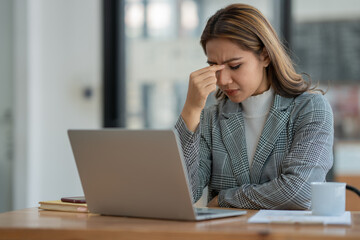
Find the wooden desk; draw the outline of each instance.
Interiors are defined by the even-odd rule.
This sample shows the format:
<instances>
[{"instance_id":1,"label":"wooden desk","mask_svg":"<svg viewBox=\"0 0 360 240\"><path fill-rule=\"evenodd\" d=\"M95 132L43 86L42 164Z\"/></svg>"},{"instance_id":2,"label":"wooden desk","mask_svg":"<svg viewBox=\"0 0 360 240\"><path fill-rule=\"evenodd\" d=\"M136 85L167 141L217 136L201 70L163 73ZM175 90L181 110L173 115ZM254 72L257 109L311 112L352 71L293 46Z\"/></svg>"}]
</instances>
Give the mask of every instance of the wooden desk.
<instances>
[{"instance_id":1,"label":"wooden desk","mask_svg":"<svg viewBox=\"0 0 360 240\"><path fill-rule=\"evenodd\" d=\"M246 220L257 211L250 211L246 216L198 222L186 222L131 218L119 217L103 216L92 214L59 212L39 210L36 208L27 209L4 213L0 214L0 239L12 240L15 239L50 239L54 240L61 239L99 239L103 240L112 239L152 239L156 240L167 239L205 240L248 239L302 239L360 239L360 212L352 212L352 226L295 225L267 224L248 224Z\"/></svg>"}]
</instances>

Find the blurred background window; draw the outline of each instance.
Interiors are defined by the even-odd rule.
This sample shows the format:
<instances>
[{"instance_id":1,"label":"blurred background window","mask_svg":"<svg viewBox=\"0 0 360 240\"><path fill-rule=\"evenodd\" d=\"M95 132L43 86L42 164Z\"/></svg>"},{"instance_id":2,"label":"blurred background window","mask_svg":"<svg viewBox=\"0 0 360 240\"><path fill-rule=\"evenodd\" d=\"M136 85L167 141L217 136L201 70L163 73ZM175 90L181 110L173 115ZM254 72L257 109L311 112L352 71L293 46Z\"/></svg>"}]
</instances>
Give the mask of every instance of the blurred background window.
<instances>
[{"instance_id":1,"label":"blurred background window","mask_svg":"<svg viewBox=\"0 0 360 240\"><path fill-rule=\"evenodd\" d=\"M291 41L291 45L296 57L295 61L297 62L299 71L308 73L315 82L319 81L323 89L329 89L327 96L330 101L334 111L335 117L335 132L337 139L346 140L351 140L360 139L360 87L359 89L360 78L360 2L355 0L344 0L340 2L335 0L318 0L314 1L304 0L293 0L293 21Z\"/></svg>"},{"instance_id":2,"label":"blurred background window","mask_svg":"<svg viewBox=\"0 0 360 240\"><path fill-rule=\"evenodd\" d=\"M0 122L0 213L5 211L11 209L12 194L11 179L12 165L14 141L13 123L14 119L13 109L14 105L13 100L13 76L14 78L12 62L14 61L13 44L14 40L13 35L13 14L12 16L13 8L11 2L5 1L0 1L0 29L1 33L0 46Z\"/></svg>"},{"instance_id":3,"label":"blurred background window","mask_svg":"<svg viewBox=\"0 0 360 240\"><path fill-rule=\"evenodd\" d=\"M171 128L174 124L180 113L186 97L189 73L206 66L206 57L199 43L201 33L208 18L219 9L229 4L239 2L235 1L201 0L126 0L125 5L125 24L126 42L125 47L126 63L126 128ZM260 0L255 2L251 1L241 1L253 5L258 8L272 21L275 10L271 0ZM213 98L208 101L213 102Z\"/></svg>"}]
</instances>

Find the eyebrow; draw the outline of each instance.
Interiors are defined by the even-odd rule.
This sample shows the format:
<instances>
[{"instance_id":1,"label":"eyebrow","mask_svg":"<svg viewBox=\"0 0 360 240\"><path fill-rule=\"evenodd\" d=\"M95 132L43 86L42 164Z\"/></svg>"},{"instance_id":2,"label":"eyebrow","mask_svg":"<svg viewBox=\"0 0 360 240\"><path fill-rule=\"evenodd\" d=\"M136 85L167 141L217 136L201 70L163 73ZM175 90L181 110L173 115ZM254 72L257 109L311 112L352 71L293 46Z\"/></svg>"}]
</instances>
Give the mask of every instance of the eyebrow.
<instances>
[{"instance_id":1,"label":"eyebrow","mask_svg":"<svg viewBox=\"0 0 360 240\"><path fill-rule=\"evenodd\" d=\"M226 60L219 65L223 64L228 63L233 61L242 59L242 57L237 57L239 58L233 58ZM212 62L208 60L207 63L211 65L212 64L216 64L218 63Z\"/></svg>"}]
</instances>

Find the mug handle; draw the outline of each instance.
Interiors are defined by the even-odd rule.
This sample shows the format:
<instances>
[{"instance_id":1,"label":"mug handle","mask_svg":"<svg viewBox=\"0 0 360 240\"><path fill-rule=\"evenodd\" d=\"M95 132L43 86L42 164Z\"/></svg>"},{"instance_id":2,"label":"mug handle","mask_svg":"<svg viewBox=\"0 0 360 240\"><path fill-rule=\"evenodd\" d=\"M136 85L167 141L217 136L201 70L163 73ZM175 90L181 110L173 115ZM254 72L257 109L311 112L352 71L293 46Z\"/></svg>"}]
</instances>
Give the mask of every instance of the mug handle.
<instances>
[{"instance_id":1,"label":"mug handle","mask_svg":"<svg viewBox=\"0 0 360 240\"><path fill-rule=\"evenodd\" d=\"M360 197L360 190L356 188L353 186L347 184L346 187L346 189L351 191L355 193Z\"/></svg>"}]
</instances>

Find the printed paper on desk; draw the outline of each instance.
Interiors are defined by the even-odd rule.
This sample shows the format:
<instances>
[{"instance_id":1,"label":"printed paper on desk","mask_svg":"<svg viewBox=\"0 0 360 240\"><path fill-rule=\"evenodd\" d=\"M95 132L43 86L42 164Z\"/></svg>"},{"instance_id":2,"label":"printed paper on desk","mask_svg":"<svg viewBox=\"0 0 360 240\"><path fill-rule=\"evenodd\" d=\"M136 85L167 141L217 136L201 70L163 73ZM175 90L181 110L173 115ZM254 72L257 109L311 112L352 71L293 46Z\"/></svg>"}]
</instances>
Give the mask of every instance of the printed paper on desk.
<instances>
[{"instance_id":1,"label":"printed paper on desk","mask_svg":"<svg viewBox=\"0 0 360 240\"><path fill-rule=\"evenodd\" d=\"M281 223L292 224L296 223L305 224L314 224L335 225L351 225L351 213L347 211L343 215L339 216L316 216L312 215L311 211L274 210L261 210L253 216L248 220L248 223Z\"/></svg>"}]
</instances>

